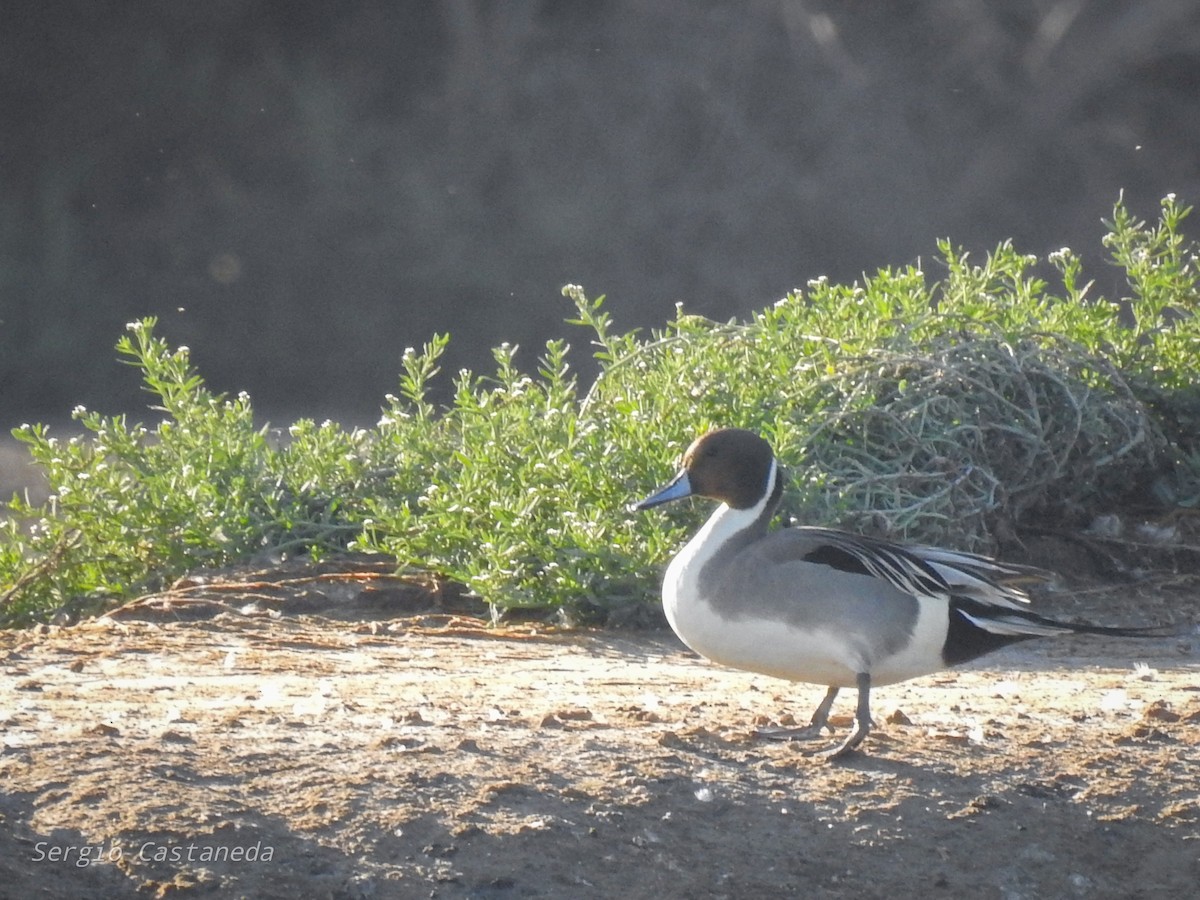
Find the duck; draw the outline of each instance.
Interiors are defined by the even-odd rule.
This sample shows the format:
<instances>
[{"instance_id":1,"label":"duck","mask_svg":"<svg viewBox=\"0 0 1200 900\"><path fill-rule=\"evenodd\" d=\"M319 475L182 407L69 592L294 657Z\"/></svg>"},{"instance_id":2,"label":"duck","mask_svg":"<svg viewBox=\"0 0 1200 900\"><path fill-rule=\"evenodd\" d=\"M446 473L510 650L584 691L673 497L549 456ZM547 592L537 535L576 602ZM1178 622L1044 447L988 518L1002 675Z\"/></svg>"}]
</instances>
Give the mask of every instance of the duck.
<instances>
[{"instance_id":1,"label":"duck","mask_svg":"<svg viewBox=\"0 0 1200 900\"><path fill-rule=\"evenodd\" d=\"M841 689L857 689L854 726L842 742L812 755L836 759L858 751L871 729L871 688L909 680L961 665L1016 642L1068 633L1129 637L1162 636L1159 630L1066 623L1033 613L1025 586L1053 579L1047 571L966 552L890 541L825 527L799 526L768 530L784 491L785 475L769 443L757 433L739 428L718 428L696 439L684 453L680 471L670 482L631 507L640 511L696 495L720 504L666 568L662 589L663 608L669 625L685 645L704 658L724 666L828 688L806 727L774 730L764 735L790 740L811 739L828 730L830 712Z\"/></svg>"}]
</instances>

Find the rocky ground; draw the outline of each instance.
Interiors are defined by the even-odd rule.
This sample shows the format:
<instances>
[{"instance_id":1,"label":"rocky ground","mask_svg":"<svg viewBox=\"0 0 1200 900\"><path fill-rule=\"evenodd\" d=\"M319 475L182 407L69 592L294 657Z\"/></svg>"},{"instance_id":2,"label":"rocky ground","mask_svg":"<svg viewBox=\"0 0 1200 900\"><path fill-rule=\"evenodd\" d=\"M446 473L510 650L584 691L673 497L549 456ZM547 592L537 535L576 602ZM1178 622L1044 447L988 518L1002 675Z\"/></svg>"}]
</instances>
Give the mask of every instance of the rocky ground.
<instances>
[{"instance_id":1,"label":"rocky ground","mask_svg":"<svg viewBox=\"0 0 1200 900\"><path fill-rule=\"evenodd\" d=\"M197 583L83 624L1 633L0 897L73 897L813 897L1138 898L1193 896L1200 881L1200 637L1032 642L992 656L977 666L875 691L877 727L861 753L836 765L812 757L809 745L762 741L755 727L806 718L823 690L718 668L689 654L668 632L558 631L528 624L497 628L438 602L437 592L372 573L296 571ZM1188 580L1123 592L1125 607L1153 620L1197 621L1198 591ZM1108 589L1070 595L1060 613L1074 614ZM852 696L835 707L837 728L849 727Z\"/></svg>"}]
</instances>

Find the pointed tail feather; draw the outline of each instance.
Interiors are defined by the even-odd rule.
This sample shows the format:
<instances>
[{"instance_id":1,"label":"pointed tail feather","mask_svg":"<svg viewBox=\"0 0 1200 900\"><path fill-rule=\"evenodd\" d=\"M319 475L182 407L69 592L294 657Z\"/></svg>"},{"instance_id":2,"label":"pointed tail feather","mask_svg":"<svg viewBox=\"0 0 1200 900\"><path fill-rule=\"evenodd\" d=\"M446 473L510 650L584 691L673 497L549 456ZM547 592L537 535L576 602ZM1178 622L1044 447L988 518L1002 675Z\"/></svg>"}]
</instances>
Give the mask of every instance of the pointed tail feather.
<instances>
[{"instance_id":1,"label":"pointed tail feather","mask_svg":"<svg viewBox=\"0 0 1200 900\"><path fill-rule=\"evenodd\" d=\"M960 605L957 611L974 625L993 634L1017 637L1034 637L1067 634L1086 634L1116 637L1144 638L1169 637L1178 634L1178 630L1162 627L1126 627L1065 623L1027 612L1020 611L1013 613L983 608L977 608L969 611Z\"/></svg>"}]
</instances>

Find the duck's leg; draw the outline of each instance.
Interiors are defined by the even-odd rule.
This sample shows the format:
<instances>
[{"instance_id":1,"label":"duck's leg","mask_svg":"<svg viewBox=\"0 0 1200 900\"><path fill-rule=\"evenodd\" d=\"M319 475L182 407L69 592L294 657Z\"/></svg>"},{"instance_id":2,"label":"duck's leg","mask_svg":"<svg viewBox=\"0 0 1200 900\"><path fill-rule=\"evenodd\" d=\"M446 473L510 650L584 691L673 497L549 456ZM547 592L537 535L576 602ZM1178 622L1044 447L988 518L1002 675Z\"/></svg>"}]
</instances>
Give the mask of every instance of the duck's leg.
<instances>
[{"instance_id":1,"label":"duck's leg","mask_svg":"<svg viewBox=\"0 0 1200 900\"><path fill-rule=\"evenodd\" d=\"M818 755L830 759L835 759L848 755L857 749L868 734L873 724L870 713L870 689L871 681L869 673L858 673L856 680L858 699L855 718L854 729L848 737L837 747L822 752Z\"/></svg>"},{"instance_id":2,"label":"duck's leg","mask_svg":"<svg viewBox=\"0 0 1200 900\"><path fill-rule=\"evenodd\" d=\"M818 733L823 729L832 730L827 722L835 699L839 692L839 688L835 686L830 686L821 702L811 716L809 728Z\"/></svg>"},{"instance_id":3,"label":"duck's leg","mask_svg":"<svg viewBox=\"0 0 1200 900\"><path fill-rule=\"evenodd\" d=\"M814 712L807 726L791 728L781 727L760 727L756 733L761 737L773 740L789 741L794 740L805 740L819 737L822 730L827 729L832 730L828 723L828 718L835 699L840 688L831 686Z\"/></svg>"}]
</instances>

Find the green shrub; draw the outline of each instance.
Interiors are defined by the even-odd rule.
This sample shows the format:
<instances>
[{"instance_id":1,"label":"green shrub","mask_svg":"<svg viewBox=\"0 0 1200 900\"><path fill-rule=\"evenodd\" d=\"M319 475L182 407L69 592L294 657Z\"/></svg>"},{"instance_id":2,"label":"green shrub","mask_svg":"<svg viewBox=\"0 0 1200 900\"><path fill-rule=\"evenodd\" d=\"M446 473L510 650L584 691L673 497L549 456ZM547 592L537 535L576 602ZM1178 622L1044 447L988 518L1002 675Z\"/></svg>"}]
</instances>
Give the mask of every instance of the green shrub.
<instances>
[{"instance_id":1,"label":"green shrub","mask_svg":"<svg viewBox=\"0 0 1200 900\"><path fill-rule=\"evenodd\" d=\"M793 474L784 508L801 520L865 528L902 538L989 550L996 532L1034 519L1077 517L1118 503L1133 485L1152 485L1175 503L1195 503L1200 495L1200 326L1197 319L1197 256L1178 228L1188 211L1169 196L1155 225L1137 222L1118 201L1106 242L1132 288L1128 298L1090 297L1079 257L1064 249L1042 261L1003 245L977 263L945 241L939 247L946 273L932 282L919 266L885 270L850 286L816 280L744 322L718 323L683 313L650 336L616 332L600 300L571 285L563 290L577 309L572 324L590 330L602 373L584 392L572 374L564 341L549 341L534 375L519 369L515 347L499 346L493 375L458 374L452 405L439 411L427 398L447 336L405 353L398 395L387 397L379 427L365 432L302 420L281 440L256 427L248 397L214 397L191 367L185 347L173 350L153 335L154 320L135 323L117 348L143 375L164 419L153 429L77 409L85 436L59 442L39 425L15 430L49 478L52 499L39 509L14 499L0 535L0 595L9 624L36 619L65 604L98 609L138 592L156 589L190 569L297 553L319 555L349 549L387 554L400 566L432 570L463 582L499 611L528 606L593 617L639 604L655 593L657 568L709 511L704 502L649 515L632 515L626 505L669 477L681 450L712 424L735 424L764 432Z\"/></svg>"},{"instance_id":2,"label":"green shrub","mask_svg":"<svg viewBox=\"0 0 1200 900\"><path fill-rule=\"evenodd\" d=\"M137 592L159 588L192 568L222 565L263 553L298 548L317 554L328 548L341 549L358 528L342 513L364 475L356 453L365 436L303 421L293 426L290 446L274 449L264 429L256 428L248 396L231 399L213 396L190 365L187 348L172 349L153 335L154 319L134 323L117 345L121 356L141 369L147 389L156 396L163 419L154 430L77 407L73 415L87 433L61 441L38 424L13 430L46 474L51 494L45 507L37 509L14 497L0 539L0 581L11 621L23 621L63 605L98 609Z\"/></svg>"}]
</instances>

